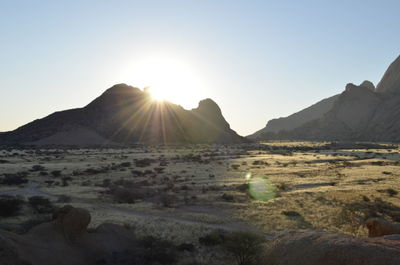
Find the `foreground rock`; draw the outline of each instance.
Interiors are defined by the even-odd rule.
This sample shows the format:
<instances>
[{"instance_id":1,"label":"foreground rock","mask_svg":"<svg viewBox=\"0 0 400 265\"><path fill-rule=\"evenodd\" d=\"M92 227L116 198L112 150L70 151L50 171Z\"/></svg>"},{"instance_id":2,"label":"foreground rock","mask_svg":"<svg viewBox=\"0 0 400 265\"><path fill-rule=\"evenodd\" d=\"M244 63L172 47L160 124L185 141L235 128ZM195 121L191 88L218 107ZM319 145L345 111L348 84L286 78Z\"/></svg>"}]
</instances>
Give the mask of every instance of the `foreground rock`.
<instances>
[{"instance_id":1,"label":"foreground rock","mask_svg":"<svg viewBox=\"0 0 400 265\"><path fill-rule=\"evenodd\" d=\"M90 233L86 230L87 226L87 219L83 221L79 217L88 218L86 211L78 208L68 207L65 216L59 216L52 222L40 224L24 235L19 235L9 232L0 230L0 264L5 265L24 265L28 264L35 265L82 265L99 264L99 262L117 253L127 250L133 249L137 243L133 234L128 230L121 226L112 224L102 224Z\"/></svg>"},{"instance_id":2,"label":"foreground rock","mask_svg":"<svg viewBox=\"0 0 400 265\"><path fill-rule=\"evenodd\" d=\"M348 235L325 232L321 231L304 230L302 231L291 231L280 234L273 240L267 251L267 257L266 264L269 265L375 265L379 264L384 265L396 265L400 264L400 241L398 236L392 236L377 238L355 238Z\"/></svg>"},{"instance_id":3,"label":"foreground rock","mask_svg":"<svg viewBox=\"0 0 400 265\"><path fill-rule=\"evenodd\" d=\"M371 218L367 220L365 224L368 229L369 233L368 237L381 237L387 235L391 235L396 234L400 235L400 225L398 224L391 223L381 218Z\"/></svg>"}]
</instances>

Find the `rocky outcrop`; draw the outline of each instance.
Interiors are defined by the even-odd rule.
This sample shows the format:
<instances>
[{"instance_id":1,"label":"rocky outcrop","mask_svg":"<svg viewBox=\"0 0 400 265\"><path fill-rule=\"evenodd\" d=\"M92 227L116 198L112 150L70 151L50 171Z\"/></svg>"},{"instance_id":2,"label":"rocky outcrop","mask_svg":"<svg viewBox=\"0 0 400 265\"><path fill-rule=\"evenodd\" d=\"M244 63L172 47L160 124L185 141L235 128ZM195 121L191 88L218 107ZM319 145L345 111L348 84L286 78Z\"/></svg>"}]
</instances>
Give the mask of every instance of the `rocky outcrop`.
<instances>
[{"instance_id":1,"label":"rocky outcrop","mask_svg":"<svg viewBox=\"0 0 400 265\"><path fill-rule=\"evenodd\" d=\"M367 220L365 224L368 229L369 233L368 236L371 237L381 237L387 235L391 235L396 234L400 235L400 224L394 224L387 221L381 218L371 218Z\"/></svg>"},{"instance_id":2,"label":"rocky outcrop","mask_svg":"<svg viewBox=\"0 0 400 265\"><path fill-rule=\"evenodd\" d=\"M397 237L369 238L357 238L347 235L320 231L306 230L301 231L293 231L285 232L275 237L267 249L265 265L337 265L341 264L352 265L378 265L376 264L395 265L400 264L400 242Z\"/></svg>"},{"instance_id":3,"label":"rocky outcrop","mask_svg":"<svg viewBox=\"0 0 400 265\"><path fill-rule=\"evenodd\" d=\"M137 88L122 84L118 84L108 89L99 97L83 108L73 109L54 113L42 119L36 120L13 131L0 134L0 144L67 145L86 145L129 144L139 143L148 144L179 143L239 143L248 141L232 130L224 118L220 109L216 103L210 99L201 101L198 108L191 110L186 110L179 106L169 102L157 102L152 100L148 94Z\"/></svg>"},{"instance_id":4,"label":"rocky outcrop","mask_svg":"<svg viewBox=\"0 0 400 265\"><path fill-rule=\"evenodd\" d=\"M264 140L295 140L340 141L370 141L393 142L400 142L400 56L390 66L379 83L376 89L370 81L365 81L358 85L350 84L346 85L345 91L339 95L328 111L319 117L299 125L298 123L292 122L293 126L280 129L267 131L264 128L261 133L257 132L257 139Z\"/></svg>"},{"instance_id":5,"label":"rocky outcrop","mask_svg":"<svg viewBox=\"0 0 400 265\"><path fill-rule=\"evenodd\" d=\"M379 83L378 83L376 91L379 93L383 93L387 92L392 93L399 93L400 91L400 56L393 62L392 62Z\"/></svg>"},{"instance_id":6,"label":"rocky outcrop","mask_svg":"<svg viewBox=\"0 0 400 265\"><path fill-rule=\"evenodd\" d=\"M91 220L91 216L89 212L85 209L72 207L71 205L66 205L53 213L53 219L56 224L60 225L65 237L69 240L72 240L77 237L87 232L87 228Z\"/></svg>"},{"instance_id":7,"label":"rocky outcrop","mask_svg":"<svg viewBox=\"0 0 400 265\"><path fill-rule=\"evenodd\" d=\"M130 230L118 225L110 224L103 224L99 226L91 232L87 232L85 226L78 234L74 233L75 239L72 241L65 237L63 229L65 224L80 223L75 216L71 222L71 212L85 212L85 210L71 207L66 214L59 215L53 222L45 223L39 225L30 230L27 234L19 235L9 232L0 230L0 264L5 265L25 265L29 264L34 265L83 265L98 264L99 261L112 257L113 253L122 252L134 248L137 244L135 237ZM67 219L62 223L58 222L63 219Z\"/></svg>"},{"instance_id":8,"label":"rocky outcrop","mask_svg":"<svg viewBox=\"0 0 400 265\"><path fill-rule=\"evenodd\" d=\"M262 129L247 137L251 139L264 139L266 135L273 133L278 133L281 131L288 131L296 128L316 119L322 118L327 112L331 110L335 102L339 98L339 94L331 97L324 99L309 107L291 115L287 117L269 120L266 127Z\"/></svg>"}]
</instances>

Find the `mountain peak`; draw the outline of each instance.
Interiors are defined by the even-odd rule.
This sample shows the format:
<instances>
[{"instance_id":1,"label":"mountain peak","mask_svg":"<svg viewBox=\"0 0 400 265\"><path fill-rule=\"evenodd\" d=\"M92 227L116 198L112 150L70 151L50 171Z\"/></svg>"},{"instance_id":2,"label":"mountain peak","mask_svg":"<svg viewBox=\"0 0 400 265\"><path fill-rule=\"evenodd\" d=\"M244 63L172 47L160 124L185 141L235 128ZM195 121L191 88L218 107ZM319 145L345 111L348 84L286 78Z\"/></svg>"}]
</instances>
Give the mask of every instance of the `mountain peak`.
<instances>
[{"instance_id":1,"label":"mountain peak","mask_svg":"<svg viewBox=\"0 0 400 265\"><path fill-rule=\"evenodd\" d=\"M398 57L391 63L389 67L386 71L381 80L378 84L376 90L378 92L400 92L400 55L399 57Z\"/></svg>"},{"instance_id":2,"label":"mountain peak","mask_svg":"<svg viewBox=\"0 0 400 265\"><path fill-rule=\"evenodd\" d=\"M114 85L110 88L106 90L103 94L126 94L138 92L142 91L138 88L131 86L128 85L124 83L119 83L121 84L116 84Z\"/></svg>"},{"instance_id":3,"label":"mountain peak","mask_svg":"<svg viewBox=\"0 0 400 265\"><path fill-rule=\"evenodd\" d=\"M371 90L371 91L375 91L375 87L373 83L370 81L366 80L362 82L359 86L361 87L365 87Z\"/></svg>"},{"instance_id":4,"label":"mountain peak","mask_svg":"<svg viewBox=\"0 0 400 265\"><path fill-rule=\"evenodd\" d=\"M71 144L84 145L110 143L124 144L143 143L159 144L172 143L239 143L247 141L230 128L223 116L219 107L213 100L207 99L200 101L198 108L191 110L186 110L179 106L169 102L157 103L151 100L147 92L125 84L117 84L108 89L85 107L69 110L54 113L44 118L36 120L11 132L0 134L0 143L43 144Z\"/></svg>"},{"instance_id":5,"label":"mountain peak","mask_svg":"<svg viewBox=\"0 0 400 265\"><path fill-rule=\"evenodd\" d=\"M208 98L201 100L198 105L198 108L196 109L212 109L216 110L220 112L221 111L219 107L216 102L209 98Z\"/></svg>"}]
</instances>

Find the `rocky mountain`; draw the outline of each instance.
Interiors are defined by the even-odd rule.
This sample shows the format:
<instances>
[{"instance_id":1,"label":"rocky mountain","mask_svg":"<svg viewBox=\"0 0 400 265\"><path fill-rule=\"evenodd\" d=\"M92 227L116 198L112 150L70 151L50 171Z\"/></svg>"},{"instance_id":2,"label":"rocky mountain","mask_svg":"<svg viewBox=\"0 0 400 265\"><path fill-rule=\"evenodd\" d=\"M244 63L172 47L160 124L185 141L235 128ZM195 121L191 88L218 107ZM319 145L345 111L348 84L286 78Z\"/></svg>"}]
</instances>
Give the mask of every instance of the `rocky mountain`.
<instances>
[{"instance_id":1,"label":"rocky mountain","mask_svg":"<svg viewBox=\"0 0 400 265\"><path fill-rule=\"evenodd\" d=\"M262 138L263 135L267 133L277 133L283 130L288 131L296 128L310 121L323 117L323 115L332 109L334 103L340 95L336 95L322 100L305 109L286 117L275 119L270 120L264 128L258 131L253 134L248 136L248 138L253 139Z\"/></svg>"},{"instance_id":2,"label":"rocky mountain","mask_svg":"<svg viewBox=\"0 0 400 265\"><path fill-rule=\"evenodd\" d=\"M110 88L85 107L56 112L44 118L33 121L13 131L0 134L0 143L5 144L61 145L89 145L142 143L147 144L174 143L239 143L247 140L232 130L224 118L218 105L211 99L202 100L196 109L186 110L180 106L169 102L161 102L153 101L147 93L137 88L123 84L119 84Z\"/></svg>"},{"instance_id":3,"label":"rocky mountain","mask_svg":"<svg viewBox=\"0 0 400 265\"><path fill-rule=\"evenodd\" d=\"M379 83L378 84L376 90L378 92L394 92L396 93L400 91L400 55L395 61L391 63L391 64L385 73L383 77Z\"/></svg>"},{"instance_id":4,"label":"rocky mountain","mask_svg":"<svg viewBox=\"0 0 400 265\"><path fill-rule=\"evenodd\" d=\"M319 140L342 141L373 141L396 142L400 142L400 56L390 66L379 83L376 90L371 82L365 80L361 85L347 84L345 90L334 102L330 110L320 117L293 128L270 132L265 132L258 135L258 139L302 140Z\"/></svg>"}]
</instances>

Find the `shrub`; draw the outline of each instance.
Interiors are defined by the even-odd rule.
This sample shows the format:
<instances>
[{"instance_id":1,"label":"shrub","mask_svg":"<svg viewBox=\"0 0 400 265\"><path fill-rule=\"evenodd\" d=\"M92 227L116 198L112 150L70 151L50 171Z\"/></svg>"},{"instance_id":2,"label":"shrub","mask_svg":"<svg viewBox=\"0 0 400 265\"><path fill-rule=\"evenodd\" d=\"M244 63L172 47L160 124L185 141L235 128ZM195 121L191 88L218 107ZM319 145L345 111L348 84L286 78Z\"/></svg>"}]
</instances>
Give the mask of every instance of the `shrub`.
<instances>
[{"instance_id":1,"label":"shrub","mask_svg":"<svg viewBox=\"0 0 400 265\"><path fill-rule=\"evenodd\" d=\"M173 207L173 206L175 203L177 199L176 196L175 196L171 194L163 194L161 195L160 196L160 201L163 207L167 207L169 208Z\"/></svg>"},{"instance_id":2,"label":"shrub","mask_svg":"<svg viewBox=\"0 0 400 265\"><path fill-rule=\"evenodd\" d=\"M9 185L18 185L23 184L28 182L28 179L26 178L27 174L26 172L17 172L19 173L11 174L13 173L8 174L4 174L4 178L1 181L2 184Z\"/></svg>"},{"instance_id":3,"label":"shrub","mask_svg":"<svg viewBox=\"0 0 400 265\"><path fill-rule=\"evenodd\" d=\"M0 216L5 217L14 216L18 213L22 206L24 202L23 198L18 197L5 195L1 195L0 198Z\"/></svg>"},{"instance_id":4,"label":"shrub","mask_svg":"<svg viewBox=\"0 0 400 265\"><path fill-rule=\"evenodd\" d=\"M62 180L62 186L68 186L69 185L68 181L74 180L71 178L73 177L67 176L65 177L63 177Z\"/></svg>"},{"instance_id":5,"label":"shrub","mask_svg":"<svg viewBox=\"0 0 400 265\"><path fill-rule=\"evenodd\" d=\"M52 176L55 177L60 177L61 175L61 171L59 170L53 170L55 171L51 171Z\"/></svg>"},{"instance_id":6,"label":"shrub","mask_svg":"<svg viewBox=\"0 0 400 265\"><path fill-rule=\"evenodd\" d=\"M145 167L149 166L156 161L152 160L154 159L145 158L144 159L136 160L135 161L135 166L138 167Z\"/></svg>"},{"instance_id":7,"label":"shrub","mask_svg":"<svg viewBox=\"0 0 400 265\"><path fill-rule=\"evenodd\" d=\"M233 255L236 261L236 264L241 265L254 265L259 264L262 257L263 249L262 245L265 241L263 237L249 232L241 231L233 232L227 236L223 245L226 250Z\"/></svg>"},{"instance_id":8,"label":"shrub","mask_svg":"<svg viewBox=\"0 0 400 265\"><path fill-rule=\"evenodd\" d=\"M211 246L222 245L225 241L225 235L223 232L219 231L216 231L199 238L199 243L202 245L207 246Z\"/></svg>"},{"instance_id":9,"label":"shrub","mask_svg":"<svg viewBox=\"0 0 400 265\"><path fill-rule=\"evenodd\" d=\"M163 167L156 167L155 166L154 171L159 174L164 172L165 168Z\"/></svg>"},{"instance_id":10,"label":"shrub","mask_svg":"<svg viewBox=\"0 0 400 265\"><path fill-rule=\"evenodd\" d=\"M177 258L176 248L171 242L164 240L157 239L151 236L148 236L142 239L141 239L139 243L142 247L143 263L140 264L152 265L155 264L167 265L176 264Z\"/></svg>"},{"instance_id":11,"label":"shrub","mask_svg":"<svg viewBox=\"0 0 400 265\"><path fill-rule=\"evenodd\" d=\"M130 167L131 166L131 162L123 162L119 165L122 167Z\"/></svg>"},{"instance_id":12,"label":"shrub","mask_svg":"<svg viewBox=\"0 0 400 265\"><path fill-rule=\"evenodd\" d=\"M42 171L46 169L42 166L40 165L39 165L33 165L31 171Z\"/></svg>"},{"instance_id":13,"label":"shrub","mask_svg":"<svg viewBox=\"0 0 400 265\"><path fill-rule=\"evenodd\" d=\"M282 214L289 217L300 217L301 215L301 214L295 211L283 211Z\"/></svg>"},{"instance_id":14,"label":"shrub","mask_svg":"<svg viewBox=\"0 0 400 265\"><path fill-rule=\"evenodd\" d=\"M144 191L137 189L126 188L118 187L113 187L109 189L109 192L113 199L116 203L133 203L137 200L145 198L144 197Z\"/></svg>"},{"instance_id":15,"label":"shrub","mask_svg":"<svg viewBox=\"0 0 400 265\"><path fill-rule=\"evenodd\" d=\"M193 244L187 243L183 243L179 245L178 244L177 249L180 251L184 251L193 252L195 250L195 246Z\"/></svg>"},{"instance_id":16,"label":"shrub","mask_svg":"<svg viewBox=\"0 0 400 265\"><path fill-rule=\"evenodd\" d=\"M234 202L234 198L233 195L227 194L225 193L220 197L224 200L230 202Z\"/></svg>"},{"instance_id":17,"label":"shrub","mask_svg":"<svg viewBox=\"0 0 400 265\"><path fill-rule=\"evenodd\" d=\"M240 165L241 164L233 164L231 165L232 169L237 170L239 169Z\"/></svg>"},{"instance_id":18,"label":"shrub","mask_svg":"<svg viewBox=\"0 0 400 265\"><path fill-rule=\"evenodd\" d=\"M154 238L154 237L149 236L142 239L138 240L137 245L129 250L124 251L114 252L109 256L104 259L100 260L95 263L97 265L126 265L130 264L151 265L168 265L177 264L177 260L178 261L176 248L171 242Z\"/></svg>"},{"instance_id":19,"label":"shrub","mask_svg":"<svg viewBox=\"0 0 400 265\"><path fill-rule=\"evenodd\" d=\"M39 213L50 213L54 211L54 207L52 203L51 203L49 199L41 196L33 196L28 199L29 204L30 204L35 211Z\"/></svg>"},{"instance_id":20,"label":"shrub","mask_svg":"<svg viewBox=\"0 0 400 265\"><path fill-rule=\"evenodd\" d=\"M57 201L59 203L67 203L71 202L71 197L67 195L59 195Z\"/></svg>"},{"instance_id":21,"label":"shrub","mask_svg":"<svg viewBox=\"0 0 400 265\"><path fill-rule=\"evenodd\" d=\"M236 186L236 189L241 192L247 192L249 189L249 184L247 183L242 183L244 184L240 184Z\"/></svg>"},{"instance_id":22,"label":"shrub","mask_svg":"<svg viewBox=\"0 0 400 265\"><path fill-rule=\"evenodd\" d=\"M395 190L391 188L389 188L385 191L387 192L389 196L394 196L398 194L398 191Z\"/></svg>"}]
</instances>

